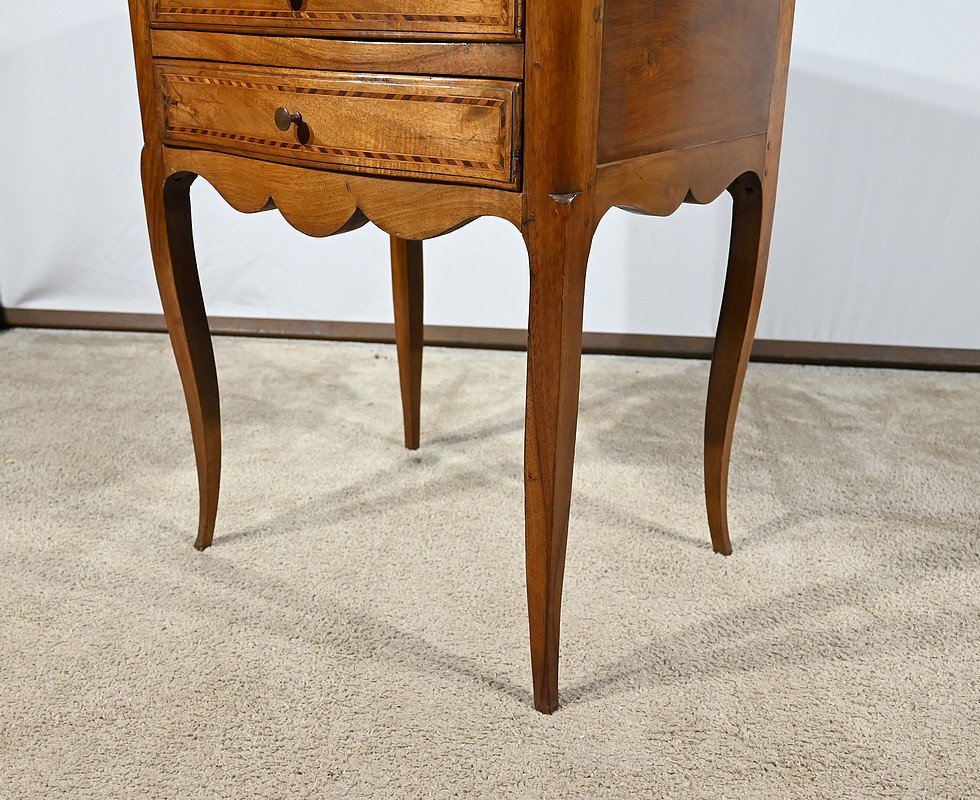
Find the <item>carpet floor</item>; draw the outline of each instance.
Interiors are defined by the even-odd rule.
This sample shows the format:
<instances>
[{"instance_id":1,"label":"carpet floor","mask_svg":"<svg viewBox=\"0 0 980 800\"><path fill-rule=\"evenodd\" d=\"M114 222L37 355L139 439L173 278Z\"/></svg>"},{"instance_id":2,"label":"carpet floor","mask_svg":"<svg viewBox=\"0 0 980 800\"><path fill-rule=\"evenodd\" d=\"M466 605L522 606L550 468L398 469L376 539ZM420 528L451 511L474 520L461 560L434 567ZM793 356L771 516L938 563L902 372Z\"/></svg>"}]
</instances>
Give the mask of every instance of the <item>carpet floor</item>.
<instances>
[{"instance_id":1,"label":"carpet floor","mask_svg":"<svg viewBox=\"0 0 980 800\"><path fill-rule=\"evenodd\" d=\"M519 354L431 349L425 356L422 451L403 450L394 350L383 346L218 338L216 351L223 391L225 470L215 546L204 554L195 552L196 488L189 431L167 338L163 336L15 330L0 336L0 798L580 798L976 798L980 769L980 375L752 365L733 460L731 513L735 555L728 560L711 553L703 508L700 445L706 363L587 356L563 612L561 711L549 718L532 711L523 579L522 447L524 358Z\"/></svg>"}]
</instances>

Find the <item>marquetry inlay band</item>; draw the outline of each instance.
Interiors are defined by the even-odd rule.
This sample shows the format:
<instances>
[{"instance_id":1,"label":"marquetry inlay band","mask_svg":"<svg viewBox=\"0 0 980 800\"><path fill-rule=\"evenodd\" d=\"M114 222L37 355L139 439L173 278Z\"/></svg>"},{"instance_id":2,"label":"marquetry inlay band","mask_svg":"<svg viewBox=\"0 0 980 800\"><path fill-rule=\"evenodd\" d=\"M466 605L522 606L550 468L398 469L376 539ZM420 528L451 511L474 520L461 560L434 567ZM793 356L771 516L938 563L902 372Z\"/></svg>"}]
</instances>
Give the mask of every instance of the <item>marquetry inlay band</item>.
<instances>
[{"instance_id":1,"label":"marquetry inlay band","mask_svg":"<svg viewBox=\"0 0 980 800\"><path fill-rule=\"evenodd\" d=\"M175 126L168 129L172 134L191 136L200 136L300 152L316 152L321 154L371 160L446 166L457 166L490 171L495 166L485 162L396 153L377 152L298 143L237 134L227 132L183 126Z\"/></svg>"},{"instance_id":2,"label":"marquetry inlay band","mask_svg":"<svg viewBox=\"0 0 980 800\"><path fill-rule=\"evenodd\" d=\"M167 74L167 80L171 82L220 86L232 88L273 91L282 93L375 99L396 101L446 103L491 108L502 108L505 104L504 99L466 96L428 95L408 93L367 91L360 89L341 89L326 87L317 87L249 81L241 79L234 79L182 74Z\"/></svg>"},{"instance_id":3,"label":"marquetry inlay band","mask_svg":"<svg viewBox=\"0 0 980 800\"><path fill-rule=\"evenodd\" d=\"M391 12L357 12L325 11L321 12L257 9L182 7L178 6L157 6L157 14L163 16L183 16L188 15L254 19L293 20L315 22L338 23L380 22L389 21L408 23L417 22L496 26L510 22L506 5L499 16L473 15L410 14Z\"/></svg>"}]
</instances>

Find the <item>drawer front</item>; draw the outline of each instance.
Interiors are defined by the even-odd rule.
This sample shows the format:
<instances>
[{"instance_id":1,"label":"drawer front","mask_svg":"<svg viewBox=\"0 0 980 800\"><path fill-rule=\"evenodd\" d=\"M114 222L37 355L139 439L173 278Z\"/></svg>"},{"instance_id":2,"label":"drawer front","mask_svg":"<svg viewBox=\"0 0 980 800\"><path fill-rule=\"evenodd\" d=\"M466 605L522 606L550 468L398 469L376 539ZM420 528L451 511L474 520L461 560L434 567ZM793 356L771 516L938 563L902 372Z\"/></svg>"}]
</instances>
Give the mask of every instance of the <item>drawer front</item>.
<instances>
[{"instance_id":1,"label":"drawer front","mask_svg":"<svg viewBox=\"0 0 980 800\"><path fill-rule=\"evenodd\" d=\"M155 24L210 28L263 29L297 32L308 31L323 34L331 31L346 35L361 34L407 36L418 34L455 38L513 39L519 36L520 0L146 0L150 5L150 20Z\"/></svg>"},{"instance_id":2,"label":"drawer front","mask_svg":"<svg viewBox=\"0 0 980 800\"><path fill-rule=\"evenodd\" d=\"M517 182L520 112L520 84L506 81L370 75L300 70L275 70L170 62L156 64L158 83L164 97L164 141L257 155L289 163L299 162L387 175L426 176L456 182L513 187ZM275 113L282 107L302 117L285 132L278 127Z\"/></svg>"}]
</instances>

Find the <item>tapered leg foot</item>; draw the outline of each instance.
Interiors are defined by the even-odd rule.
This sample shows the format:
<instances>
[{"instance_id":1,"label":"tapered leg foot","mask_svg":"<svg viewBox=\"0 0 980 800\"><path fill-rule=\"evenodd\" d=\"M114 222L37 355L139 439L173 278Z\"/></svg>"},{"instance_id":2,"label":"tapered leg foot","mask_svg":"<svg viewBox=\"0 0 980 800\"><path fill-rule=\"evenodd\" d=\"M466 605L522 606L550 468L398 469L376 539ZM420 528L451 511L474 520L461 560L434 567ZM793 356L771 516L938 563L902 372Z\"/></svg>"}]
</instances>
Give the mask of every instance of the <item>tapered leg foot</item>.
<instances>
[{"instance_id":1,"label":"tapered leg foot","mask_svg":"<svg viewBox=\"0 0 980 800\"><path fill-rule=\"evenodd\" d=\"M734 429L746 371L752 349L763 294L771 235L774 203L771 190L766 192L757 175L746 174L729 188L735 202L729 264L712 362L709 384L705 426L705 448L704 463L707 512L713 547L716 553L728 555L732 552L727 513L729 467Z\"/></svg>"},{"instance_id":2,"label":"tapered leg foot","mask_svg":"<svg viewBox=\"0 0 980 800\"><path fill-rule=\"evenodd\" d=\"M423 257L422 242L391 237L391 262L396 342L404 423L405 447L410 450L417 450L420 445L420 416L423 351Z\"/></svg>"},{"instance_id":3,"label":"tapered leg foot","mask_svg":"<svg viewBox=\"0 0 980 800\"><path fill-rule=\"evenodd\" d=\"M552 216L536 221L527 235L531 274L528 355L525 455L527 593L535 708L550 715L559 707L558 683L560 616L578 411L585 277L591 234L567 205L556 205Z\"/></svg>"},{"instance_id":4,"label":"tapered leg foot","mask_svg":"<svg viewBox=\"0 0 980 800\"><path fill-rule=\"evenodd\" d=\"M187 404L196 458L200 501L198 534L194 545L199 551L209 547L213 539L219 492L221 460L220 416L218 386L212 344L200 284L193 242L189 190L195 176L187 174L166 177L160 152L147 147L143 153L142 165L143 185L154 267L163 308Z\"/></svg>"}]
</instances>

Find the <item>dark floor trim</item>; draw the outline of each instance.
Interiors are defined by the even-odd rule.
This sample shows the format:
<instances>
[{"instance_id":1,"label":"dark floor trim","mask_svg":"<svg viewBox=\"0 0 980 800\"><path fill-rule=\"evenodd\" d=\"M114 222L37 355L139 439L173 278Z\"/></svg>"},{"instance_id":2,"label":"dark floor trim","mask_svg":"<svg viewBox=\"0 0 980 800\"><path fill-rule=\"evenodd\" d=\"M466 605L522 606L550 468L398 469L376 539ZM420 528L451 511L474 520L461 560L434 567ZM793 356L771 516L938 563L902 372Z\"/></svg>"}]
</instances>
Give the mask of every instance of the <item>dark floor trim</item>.
<instances>
[{"instance_id":1,"label":"dark floor trim","mask_svg":"<svg viewBox=\"0 0 980 800\"><path fill-rule=\"evenodd\" d=\"M769 340L758 340L753 351L753 361L798 364L980 372L980 350L930 348ZM393 325L380 323L212 317L210 321L213 333L220 335L389 343L394 339ZM162 315L7 308L4 313L8 326L19 327L149 332L164 332L165 327ZM704 359L711 356L713 340L709 338L607 333L585 333L584 348L587 353ZM436 346L512 350L523 350L526 343L526 331L518 329L425 326L425 344Z\"/></svg>"}]
</instances>

